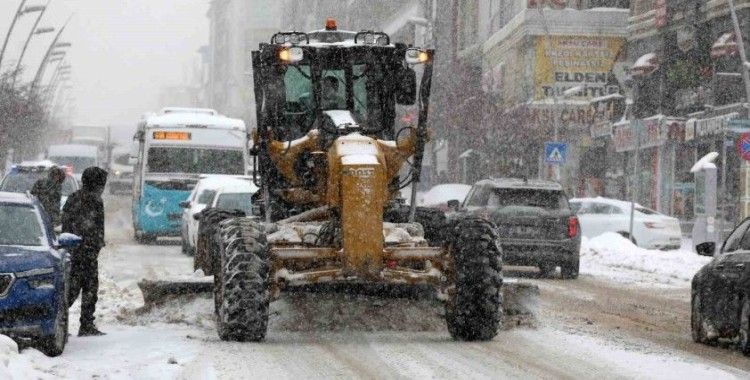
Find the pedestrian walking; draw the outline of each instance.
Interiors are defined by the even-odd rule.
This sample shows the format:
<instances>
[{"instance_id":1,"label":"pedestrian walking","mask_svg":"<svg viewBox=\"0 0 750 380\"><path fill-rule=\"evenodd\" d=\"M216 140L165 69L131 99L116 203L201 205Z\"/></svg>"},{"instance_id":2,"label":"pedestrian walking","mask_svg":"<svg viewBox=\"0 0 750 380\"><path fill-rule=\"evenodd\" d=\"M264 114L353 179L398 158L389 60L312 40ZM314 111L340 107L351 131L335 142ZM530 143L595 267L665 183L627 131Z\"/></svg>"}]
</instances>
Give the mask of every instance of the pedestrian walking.
<instances>
[{"instance_id":1,"label":"pedestrian walking","mask_svg":"<svg viewBox=\"0 0 750 380\"><path fill-rule=\"evenodd\" d=\"M31 194L37 197L48 215L54 227L60 226L61 222L60 207L61 209L61 192L63 183L66 178L65 172L60 168L55 166L50 169L47 178L41 178L35 182L31 190Z\"/></svg>"},{"instance_id":2,"label":"pedestrian walking","mask_svg":"<svg viewBox=\"0 0 750 380\"><path fill-rule=\"evenodd\" d=\"M94 324L94 314L97 300L98 286L98 253L105 246L104 237L104 210L101 196L105 187L108 173L99 167L89 167L82 173L82 189L75 192L69 197L63 209L62 216L62 231L76 234L82 238L81 244L72 250L71 265L71 283L69 295L69 301L71 305L81 293L81 308L79 336L105 335Z\"/></svg>"}]
</instances>

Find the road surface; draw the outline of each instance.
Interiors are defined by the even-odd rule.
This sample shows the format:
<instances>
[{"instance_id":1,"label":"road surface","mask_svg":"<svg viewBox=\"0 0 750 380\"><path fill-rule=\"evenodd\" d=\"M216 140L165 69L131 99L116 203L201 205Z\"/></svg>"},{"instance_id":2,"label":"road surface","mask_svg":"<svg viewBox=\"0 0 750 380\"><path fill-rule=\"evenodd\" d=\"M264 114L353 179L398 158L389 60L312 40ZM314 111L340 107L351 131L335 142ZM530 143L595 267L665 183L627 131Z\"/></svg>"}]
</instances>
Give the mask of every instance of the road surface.
<instances>
[{"instance_id":1,"label":"road surface","mask_svg":"<svg viewBox=\"0 0 750 380\"><path fill-rule=\"evenodd\" d=\"M109 245L101 255L102 284L98 322L108 336L92 338L72 337L63 356L49 359L31 349L24 352L39 369L56 377L83 378L150 378L201 379L268 378L586 378L750 378L750 360L730 347L709 347L692 343L689 331L689 289L685 286L660 286L653 288L618 282L608 278L584 274L575 281L537 279L532 271L510 269L505 273L540 285L541 299L536 324L502 330L493 341L484 343L453 342L442 322L441 307L428 301L386 300L340 295L289 294L273 305L268 339L262 343L229 343L220 341L215 333L210 296L175 300L161 307L145 310L135 284L140 278L192 273L192 259L181 254L176 241L145 247L133 242L127 198L107 198L108 225L107 236ZM73 334L77 331L78 307L74 306L71 313Z\"/></svg>"}]
</instances>

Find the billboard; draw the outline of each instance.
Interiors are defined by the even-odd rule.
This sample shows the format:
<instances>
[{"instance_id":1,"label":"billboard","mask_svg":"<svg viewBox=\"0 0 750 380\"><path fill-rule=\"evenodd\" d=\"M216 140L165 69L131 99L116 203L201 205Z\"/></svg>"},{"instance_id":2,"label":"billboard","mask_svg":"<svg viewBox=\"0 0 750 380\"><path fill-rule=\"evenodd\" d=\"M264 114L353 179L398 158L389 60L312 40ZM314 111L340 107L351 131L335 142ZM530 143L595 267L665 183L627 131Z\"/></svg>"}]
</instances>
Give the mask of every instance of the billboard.
<instances>
[{"instance_id":1,"label":"billboard","mask_svg":"<svg viewBox=\"0 0 750 380\"><path fill-rule=\"evenodd\" d=\"M535 88L535 100L549 99L555 96L562 96L564 91L579 86L584 87L580 92L568 97L572 99L587 100L620 92L618 85L612 73L612 68L618 53L625 42L624 38L612 37L557 36L536 36L535 41L535 68L534 72Z\"/></svg>"}]
</instances>

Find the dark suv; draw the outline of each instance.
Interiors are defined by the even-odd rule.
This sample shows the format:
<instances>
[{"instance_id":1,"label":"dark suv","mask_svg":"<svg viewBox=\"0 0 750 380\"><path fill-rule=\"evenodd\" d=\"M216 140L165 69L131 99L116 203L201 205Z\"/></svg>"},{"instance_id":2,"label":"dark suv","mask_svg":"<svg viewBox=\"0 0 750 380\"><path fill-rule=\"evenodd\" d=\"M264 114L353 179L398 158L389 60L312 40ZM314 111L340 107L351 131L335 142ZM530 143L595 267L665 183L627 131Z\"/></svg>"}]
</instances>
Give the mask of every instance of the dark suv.
<instances>
[{"instance_id":1,"label":"dark suv","mask_svg":"<svg viewBox=\"0 0 750 380\"><path fill-rule=\"evenodd\" d=\"M544 276L550 276L555 273L557 266L560 266L562 277L566 279L578 278L581 235L578 220L568 204L567 196L558 183L546 181L505 178L483 180L476 183L466 197L461 212L484 218L495 223L502 248L504 263L511 265L538 266Z\"/></svg>"}]
</instances>

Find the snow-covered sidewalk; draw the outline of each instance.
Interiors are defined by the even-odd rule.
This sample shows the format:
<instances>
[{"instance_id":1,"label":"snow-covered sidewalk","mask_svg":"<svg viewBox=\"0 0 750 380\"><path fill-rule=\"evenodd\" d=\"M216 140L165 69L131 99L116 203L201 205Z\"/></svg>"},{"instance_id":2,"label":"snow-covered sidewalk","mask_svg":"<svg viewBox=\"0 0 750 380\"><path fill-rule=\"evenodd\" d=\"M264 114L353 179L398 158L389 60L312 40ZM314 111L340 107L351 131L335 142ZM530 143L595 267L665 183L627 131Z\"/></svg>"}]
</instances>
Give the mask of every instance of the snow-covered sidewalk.
<instances>
[{"instance_id":1,"label":"snow-covered sidewalk","mask_svg":"<svg viewBox=\"0 0 750 380\"><path fill-rule=\"evenodd\" d=\"M650 250L637 247L629 240L616 233L607 233L591 239L583 238L581 249L581 273L586 274L616 282L631 283L648 286L658 285L683 287L688 286L694 274L702 267L712 259L694 254L690 240L684 240L682 249L669 251Z\"/></svg>"}]
</instances>

